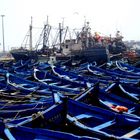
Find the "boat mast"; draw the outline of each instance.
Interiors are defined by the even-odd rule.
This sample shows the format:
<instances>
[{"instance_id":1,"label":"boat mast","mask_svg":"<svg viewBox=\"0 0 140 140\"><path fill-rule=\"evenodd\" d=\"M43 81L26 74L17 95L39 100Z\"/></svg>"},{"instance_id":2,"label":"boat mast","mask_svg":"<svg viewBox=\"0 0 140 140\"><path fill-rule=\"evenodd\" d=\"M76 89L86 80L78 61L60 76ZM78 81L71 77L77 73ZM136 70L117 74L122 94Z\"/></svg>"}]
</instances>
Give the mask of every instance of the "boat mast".
<instances>
[{"instance_id":1,"label":"boat mast","mask_svg":"<svg viewBox=\"0 0 140 140\"><path fill-rule=\"evenodd\" d=\"M60 47L60 51L61 53L62 45L62 34L61 23L59 23L59 39Z\"/></svg>"},{"instance_id":2,"label":"boat mast","mask_svg":"<svg viewBox=\"0 0 140 140\"><path fill-rule=\"evenodd\" d=\"M29 28L30 32L30 50L32 50L32 16L31 19L31 23Z\"/></svg>"},{"instance_id":3,"label":"boat mast","mask_svg":"<svg viewBox=\"0 0 140 140\"><path fill-rule=\"evenodd\" d=\"M43 48L46 48L47 46L47 44L48 40L51 27L49 26L48 19L48 15L47 17L47 21L45 25L44 24L44 28L43 41Z\"/></svg>"},{"instance_id":4,"label":"boat mast","mask_svg":"<svg viewBox=\"0 0 140 140\"><path fill-rule=\"evenodd\" d=\"M88 48L89 46L89 40L88 36L89 32L88 33L89 29L89 22L87 22L85 15L84 18L84 28L85 42L85 46L83 47Z\"/></svg>"},{"instance_id":5,"label":"boat mast","mask_svg":"<svg viewBox=\"0 0 140 140\"><path fill-rule=\"evenodd\" d=\"M86 48L90 47L89 46L89 22L86 22Z\"/></svg>"},{"instance_id":6,"label":"boat mast","mask_svg":"<svg viewBox=\"0 0 140 140\"><path fill-rule=\"evenodd\" d=\"M44 24L44 28L43 41L43 49L44 51L47 47L48 46L49 48L49 37L51 29L51 26L49 25L48 16L47 17L47 21L45 25Z\"/></svg>"},{"instance_id":7,"label":"boat mast","mask_svg":"<svg viewBox=\"0 0 140 140\"><path fill-rule=\"evenodd\" d=\"M50 26L48 20L48 15L47 17L47 21L44 25L43 29L37 42L35 46L36 49L36 51L39 45L43 45L41 49L43 52L45 51L48 46L49 48L49 38L52 27Z\"/></svg>"},{"instance_id":8,"label":"boat mast","mask_svg":"<svg viewBox=\"0 0 140 140\"><path fill-rule=\"evenodd\" d=\"M1 15L2 19L2 30L3 42L3 52L5 52L5 46L4 33L4 20L3 19L5 15Z\"/></svg>"},{"instance_id":9,"label":"boat mast","mask_svg":"<svg viewBox=\"0 0 140 140\"><path fill-rule=\"evenodd\" d=\"M59 23L59 37L60 49L60 53L62 50L62 31L63 29L61 27L61 23Z\"/></svg>"}]
</instances>

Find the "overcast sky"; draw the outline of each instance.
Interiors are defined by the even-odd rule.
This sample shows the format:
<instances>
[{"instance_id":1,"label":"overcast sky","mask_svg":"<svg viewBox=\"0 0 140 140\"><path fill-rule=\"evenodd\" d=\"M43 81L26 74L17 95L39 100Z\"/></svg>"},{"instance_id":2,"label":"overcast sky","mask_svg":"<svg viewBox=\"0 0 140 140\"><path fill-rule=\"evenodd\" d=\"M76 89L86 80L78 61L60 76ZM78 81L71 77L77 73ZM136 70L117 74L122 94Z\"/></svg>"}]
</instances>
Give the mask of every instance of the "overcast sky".
<instances>
[{"instance_id":1,"label":"overcast sky","mask_svg":"<svg viewBox=\"0 0 140 140\"><path fill-rule=\"evenodd\" d=\"M33 16L33 27L42 27L48 14L49 18L49 23L53 26L58 26L58 23L64 19L64 23L71 28L81 28L84 23L85 19L90 22L90 26L92 27L93 31L97 31L103 34L107 35L111 34L112 36L115 34L116 30L120 30L123 36L124 36L124 40L140 40L140 32L139 28L140 24L140 0L0 0L0 15L5 15L4 20L5 39L5 43L6 49L10 49L12 47L16 47L20 46L24 38L29 26L30 22L30 17ZM0 48L2 48L2 29L1 16L0 19ZM38 33L39 35L39 30Z\"/></svg>"}]
</instances>

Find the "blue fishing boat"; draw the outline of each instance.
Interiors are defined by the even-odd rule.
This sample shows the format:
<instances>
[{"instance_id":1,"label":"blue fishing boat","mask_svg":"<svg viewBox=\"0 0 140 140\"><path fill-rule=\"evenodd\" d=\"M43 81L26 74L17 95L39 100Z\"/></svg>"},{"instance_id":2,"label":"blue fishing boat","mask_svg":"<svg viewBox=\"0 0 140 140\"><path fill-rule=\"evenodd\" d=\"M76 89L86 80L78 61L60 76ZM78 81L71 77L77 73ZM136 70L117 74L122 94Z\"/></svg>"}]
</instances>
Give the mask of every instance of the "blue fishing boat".
<instances>
[{"instance_id":1,"label":"blue fishing boat","mask_svg":"<svg viewBox=\"0 0 140 140\"><path fill-rule=\"evenodd\" d=\"M42 112L39 112L28 117L21 119L23 118L13 120L8 123L5 124L7 128L4 129L4 132L7 137L7 138L20 139L48 139L52 140L59 139L72 139L76 140L81 139L87 140L94 139L98 139L93 137L89 137L83 134L83 135L77 132L74 129L72 132L68 132L73 129L64 123L66 123L66 106L65 102L63 103L61 102L54 105L48 109Z\"/></svg>"},{"instance_id":2,"label":"blue fishing boat","mask_svg":"<svg viewBox=\"0 0 140 140\"><path fill-rule=\"evenodd\" d=\"M74 100L79 101L85 103L89 105L95 106L105 109L115 112L120 113L124 113L128 115L132 115L138 118L140 117L139 111L140 107L140 105L124 98L122 98L118 96L108 95L105 93L100 93L98 85L96 83L96 86L90 88L85 92L78 96L75 96Z\"/></svg>"},{"instance_id":3,"label":"blue fishing boat","mask_svg":"<svg viewBox=\"0 0 140 140\"><path fill-rule=\"evenodd\" d=\"M12 121L8 123L6 123L7 128L4 131L7 136L8 137L12 137L16 139L20 139L24 136L22 135L27 133L29 135L25 135L28 140L29 136L31 138L36 138L40 137L41 139L41 135L40 132L52 130L65 132L68 128L69 125L72 125L71 129L71 133L76 129L79 133L80 135L89 136L94 138L105 139L125 139L134 138L138 139L140 131L139 129L140 123L140 119L132 116L130 116L123 114L119 114L115 113L96 107L92 107L80 102L69 99L68 100L62 99L65 101L61 102L61 101L50 108L44 111L38 113L33 116L18 123L12 123ZM48 133L44 133L43 135L44 137L48 135Z\"/></svg>"},{"instance_id":4,"label":"blue fishing boat","mask_svg":"<svg viewBox=\"0 0 140 140\"><path fill-rule=\"evenodd\" d=\"M121 114L117 114L97 107L92 107L75 101L70 99L68 102L68 112L67 119L75 126L80 128L78 129L83 129L88 132L88 135L96 136L101 139L109 138L124 139L130 138L134 138L138 139L139 137L140 130L139 129L140 124L139 119L134 117ZM135 123L135 127L134 125Z\"/></svg>"},{"instance_id":5,"label":"blue fishing boat","mask_svg":"<svg viewBox=\"0 0 140 140\"><path fill-rule=\"evenodd\" d=\"M136 67L129 64L127 64L121 61L116 61L116 65L119 70L127 72L131 74L134 74L138 76L140 75L140 68L136 68Z\"/></svg>"}]
</instances>

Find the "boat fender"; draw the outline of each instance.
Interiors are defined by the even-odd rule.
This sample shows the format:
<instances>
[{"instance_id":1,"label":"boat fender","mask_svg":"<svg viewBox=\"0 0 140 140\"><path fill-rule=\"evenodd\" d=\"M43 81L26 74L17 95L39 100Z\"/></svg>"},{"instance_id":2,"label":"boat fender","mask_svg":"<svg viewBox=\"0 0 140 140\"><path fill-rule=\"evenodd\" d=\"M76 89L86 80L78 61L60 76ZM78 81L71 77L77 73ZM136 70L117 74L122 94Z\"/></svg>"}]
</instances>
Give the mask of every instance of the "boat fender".
<instances>
[{"instance_id":1,"label":"boat fender","mask_svg":"<svg viewBox=\"0 0 140 140\"><path fill-rule=\"evenodd\" d=\"M124 106L120 106L119 105L115 106L112 106L112 108L120 112L128 112L128 108Z\"/></svg>"}]
</instances>

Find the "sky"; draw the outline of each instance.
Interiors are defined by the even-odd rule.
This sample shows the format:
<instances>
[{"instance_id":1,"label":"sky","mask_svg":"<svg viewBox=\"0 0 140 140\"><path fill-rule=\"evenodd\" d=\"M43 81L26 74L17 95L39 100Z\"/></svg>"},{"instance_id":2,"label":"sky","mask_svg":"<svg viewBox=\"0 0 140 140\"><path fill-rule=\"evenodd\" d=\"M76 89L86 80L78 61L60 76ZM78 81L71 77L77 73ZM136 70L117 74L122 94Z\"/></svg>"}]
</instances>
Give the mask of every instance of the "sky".
<instances>
[{"instance_id":1,"label":"sky","mask_svg":"<svg viewBox=\"0 0 140 140\"><path fill-rule=\"evenodd\" d=\"M118 29L121 32L125 40L140 40L140 33L139 29L140 23L140 0L0 0L0 15L5 15L4 20L4 32L5 46L7 51L14 47L20 47L23 40L29 28L31 17L33 17L33 27L37 27L39 29L34 32L33 41L34 43L37 39L37 35L38 37L40 33L40 29L43 27L48 15L49 19L49 24L53 26L58 27L58 23L64 21L64 25L72 29L77 28L82 28L85 20L90 22L91 27L93 32L97 31L105 35L110 35L110 33L113 37ZM3 45L2 30L2 19L0 16L0 51Z\"/></svg>"}]
</instances>

